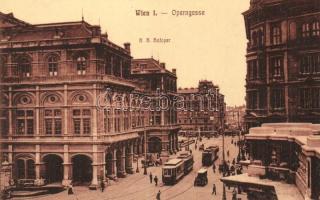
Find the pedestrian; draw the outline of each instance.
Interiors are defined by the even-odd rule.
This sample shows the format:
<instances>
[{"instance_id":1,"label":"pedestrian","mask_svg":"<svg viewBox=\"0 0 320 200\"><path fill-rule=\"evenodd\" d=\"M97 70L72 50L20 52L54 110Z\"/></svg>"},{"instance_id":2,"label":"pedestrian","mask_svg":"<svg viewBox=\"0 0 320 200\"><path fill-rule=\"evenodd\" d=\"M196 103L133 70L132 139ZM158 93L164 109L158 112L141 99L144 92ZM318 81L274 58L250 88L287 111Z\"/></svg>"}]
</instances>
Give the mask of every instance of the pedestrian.
<instances>
[{"instance_id":1,"label":"pedestrian","mask_svg":"<svg viewBox=\"0 0 320 200\"><path fill-rule=\"evenodd\" d=\"M158 177L156 175L154 178L155 186L159 185L158 184Z\"/></svg>"},{"instance_id":2,"label":"pedestrian","mask_svg":"<svg viewBox=\"0 0 320 200\"><path fill-rule=\"evenodd\" d=\"M68 189L68 195L75 194L73 192L73 188L72 184L69 184Z\"/></svg>"},{"instance_id":3,"label":"pedestrian","mask_svg":"<svg viewBox=\"0 0 320 200\"><path fill-rule=\"evenodd\" d=\"M237 193L235 187L232 193L232 200L237 200Z\"/></svg>"},{"instance_id":4,"label":"pedestrian","mask_svg":"<svg viewBox=\"0 0 320 200\"><path fill-rule=\"evenodd\" d=\"M153 176L151 172L150 172L149 176L150 182L151 185L152 183Z\"/></svg>"},{"instance_id":5,"label":"pedestrian","mask_svg":"<svg viewBox=\"0 0 320 200\"><path fill-rule=\"evenodd\" d=\"M161 194L160 190L159 190L156 196L156 199L159 200L160 200L160 194Z\"/></svg>"},{"instance_id":6,"label":"pedestrian","mask_svg":"<svg viewBox=\"0 0 320 200\"><path fill-rule=\"evenodd\" d=\"M216 185L214 184L213 183L212 194L215 194L216 196Z\"/></svg>"},{"instance_id":7,"label":"pedestrian","mask_svg":"<svg viewBox=\"0 0 320 200\"><path fill-rule=\"evenodd\" d=\"M212 167L213 169L213 173L215 173L216 167L214 162Z\"/></svg>"},{"instance_id":8,"label":"pedestrian","mask_svg":"<svg viewBox=\"0 0 320 200\"><path fill-rule=\"evenodd\" d=\"M104 180L101 180L100 186L101 188L101 192L104 192L105 186Z\"/></svg>"}]
</instances>

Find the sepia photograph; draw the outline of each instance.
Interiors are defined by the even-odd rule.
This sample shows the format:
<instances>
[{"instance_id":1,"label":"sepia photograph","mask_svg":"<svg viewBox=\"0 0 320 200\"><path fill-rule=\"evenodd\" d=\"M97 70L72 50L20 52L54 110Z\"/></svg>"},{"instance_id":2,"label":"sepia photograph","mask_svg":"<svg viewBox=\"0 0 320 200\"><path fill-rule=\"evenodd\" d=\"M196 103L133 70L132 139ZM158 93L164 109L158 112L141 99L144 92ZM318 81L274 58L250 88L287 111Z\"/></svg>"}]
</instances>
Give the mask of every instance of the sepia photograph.
<instances>
[{"instance_id":1,"label":"sepia photograph","mask_svg":"<svg viewBox=\"0 0 320 200\"><path fill-rule=\"evenodd\" d=\"M0 200L249 200L320 200L320 0L120 0L0 0Z\"/></svg>"}]
</instances>

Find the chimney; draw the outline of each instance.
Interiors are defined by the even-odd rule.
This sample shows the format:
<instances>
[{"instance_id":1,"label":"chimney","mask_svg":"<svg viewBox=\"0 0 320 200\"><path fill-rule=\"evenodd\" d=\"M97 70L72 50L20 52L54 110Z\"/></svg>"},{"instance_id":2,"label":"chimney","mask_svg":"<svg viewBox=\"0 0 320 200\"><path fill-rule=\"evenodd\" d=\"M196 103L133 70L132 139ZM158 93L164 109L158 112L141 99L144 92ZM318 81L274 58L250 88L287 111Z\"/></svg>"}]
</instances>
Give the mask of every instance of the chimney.
<instances>
[{"instance_id":1,"label":"chimney","mask_svg":"<svg viewBox=\"0 0 320 200\"><path fill-rule=\"evenodd\" d=\"M160 67L164 69L165 69L165 63L160 63Z\"/></svg>"},{"instance_id":2,"label":"chimney","mask_svg":"<svg viewBox=\"0 0 320 200\"><path fill-rule=\"evenodd\" d=\"M127 50L129 52L131 52L130 47L130 43L124 43L124 47L126 51Z\"/></svg>"},{"instance_id":3,"label":"chimney","mask_svg":"<svg viewBox=\"0 0 320 200\"><path fill-rule=\"evenodd\" d=\"M176 74L176 69L174 67L172 70L173 75L174 74Z\"/></svg>"}]
</instances>

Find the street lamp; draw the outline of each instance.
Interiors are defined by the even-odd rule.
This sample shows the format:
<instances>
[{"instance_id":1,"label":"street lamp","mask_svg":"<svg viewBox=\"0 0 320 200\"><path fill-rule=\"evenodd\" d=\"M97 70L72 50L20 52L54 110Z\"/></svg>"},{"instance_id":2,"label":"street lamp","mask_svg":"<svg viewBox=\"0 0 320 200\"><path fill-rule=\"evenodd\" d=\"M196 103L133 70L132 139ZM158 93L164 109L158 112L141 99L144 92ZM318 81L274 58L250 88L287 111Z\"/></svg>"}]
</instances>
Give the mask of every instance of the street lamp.
<instances>
[{"instance_id":1,"label":"street lamp","mask_svg":"<svg viewBox=\"0 0 320 200\"><path fill-rule=\"evenodd\" d=\"M139 169L138 165L139 161L139 157L138 154L136 155L137 161L136 173L139 173Z\"/></svg>"},{"instance_id":2,"label":"street lamp","mask_svg":"<svg viewBox=\"0 0 320 200\"><path fill-rule=\"evenodd\" d=\"M144 126L144 154L145 156L144 161L145 159L144 164L144 175L147 175L147 135L146 126ZM150 122L151 126L153 121L152 118L150 118Z\"/></svg>"}]
</instances>

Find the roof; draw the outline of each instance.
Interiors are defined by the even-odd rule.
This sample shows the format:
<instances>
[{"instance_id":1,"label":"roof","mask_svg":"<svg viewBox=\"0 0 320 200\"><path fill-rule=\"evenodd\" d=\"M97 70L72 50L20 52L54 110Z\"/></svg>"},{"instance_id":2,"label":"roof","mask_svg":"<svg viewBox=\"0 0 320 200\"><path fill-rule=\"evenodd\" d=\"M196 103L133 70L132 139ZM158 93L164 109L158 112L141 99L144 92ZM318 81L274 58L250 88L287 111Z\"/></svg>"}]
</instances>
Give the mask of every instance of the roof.
<instances>
[{"instance_id":1,"label":"roof","mask_svg":"<svg viewBox=\"0 0 320 200\"><path fill-rule=\"evenodd\" d=\"M168 74L172 76L176 77L176 69L172 69L172 72L166 69L166 64L154 59L153 57L149 58L137 58L132 60L131 71L133 75L137 75L154 74ZM144 65L143 69L142 66L142 65Z\"/></svg>"},{"instance_id":2,"label":"roof","mask_svg":"<svg viewBox=\"0 0 320 200\"><path fill-rule=\"evenodd\" d=\"M178 93L182 93L180 94L186 93L184 94L193 93L198 93L199 92L198 88L179 88L178 91Z\"/></svg>"},{"instance_id":3,"label":"roof","mask_svg":"<svg viewBox=\"0 0 320 200\"><path fill-rule=\"evenodd\" d=\"M261 188L261 186L268 187L273 187L277 196L277 200L303 200L303 198L297 187L293 184L289 184L278 181L274 181L267 179L261 179L258 177L250 176L246 173L238 175L225 177L219 179L223 182L228 183L233 183L237 185L246 185L257 186L255 187Z\"/></svg>"},{"instance_id":4,"label":"roof","mask_svg":"<svg viewBox=\"0 0 320 200\"><path fill-rule=\"evenodd\" d=\"M315 152L320 156L320 124L304 123L266 123L259 127L252 128L249 130L249 134L245 135L246 140L275 140L294 141L298 143L305 151L311 151Z\"/></svg>"},{"instance_id":5,"label":"roof","mask_svg":"<svg viewBox=\"0 0 320 200\"><path fill-rule=\"evenodd\" d=\"M180 163L181 161L182 163L182 159L181 159L173 158L175 159L170 159L169 161L165 163L165 166L170 165L176 165Z\"/></svg>"},{"instance_id":6,"label":"roof","mask_svg":"<svg viewBox=\"0 0 320 200\"><path fill-rule=\"evenodd\" d=\"M198 173L206 173L207 172L207 168L200 168L198 171Z\"/></svg>"}]
</instances>

